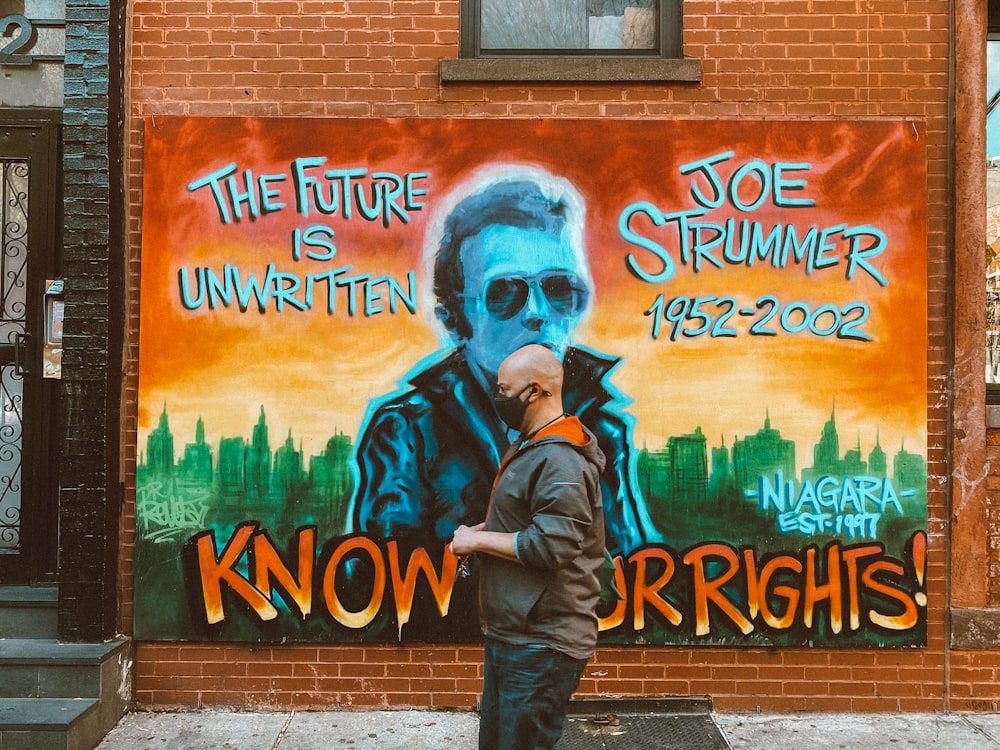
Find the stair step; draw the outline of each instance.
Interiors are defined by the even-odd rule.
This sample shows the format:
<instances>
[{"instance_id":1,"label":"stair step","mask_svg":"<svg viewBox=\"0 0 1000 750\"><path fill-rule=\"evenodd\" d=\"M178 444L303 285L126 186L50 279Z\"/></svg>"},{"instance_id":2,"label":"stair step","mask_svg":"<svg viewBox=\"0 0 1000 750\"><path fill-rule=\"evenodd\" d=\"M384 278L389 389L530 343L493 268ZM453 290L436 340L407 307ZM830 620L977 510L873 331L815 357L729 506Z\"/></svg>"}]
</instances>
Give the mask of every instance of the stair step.
<instances>
[{"instance_id":1,"label":"stair step","mask_svg":"<svg viewBox=\"0 0 1000 750\"><path fill-rule=\"evenodd\" d=\"M646 715L657 714L669 715L708 714L712 712L711 696L673 696L651 697L642 696L620 697L606 696L602 697L571 699L567 713L574 716L614 713L619 715L632 714Z\"/></svg>"},{"instance_id":2,"label":"stair step","mask_svg":"<svg viewBox=\"0 0 1000 750\"><path fill-rule=\"evenodd\" d=\"M95 699L17 698L0 699L0 732L23 730L65 730L75 721L89 711L95 708L99 702ZM0 746L7 746L3 742Z\"/></svg>"},{"instance_id":3,"label":"stair step","mask_svg":"<svg viewBox=\"0 0 1000 750\"><path fill-rule=\"evenodd\" d=\"M58 599L58 588L53 586L0 585L0 606L17 603L26 605L47 606L54 606Z\"/></svg>"},{"instance_id":4,"label":"stair step","mask_svg":"<svg viewBox=\"0 0 1000 750\"><path fill-rule=\"evenodd\" d=\"M53 586L0 586L0 750L92 750L123 715L130 699L131 639L122 636L105 643L64 643L58 641L58 589Z\"/></svg>"},{"instance_id":5,"label":"stair step","mask_svg":"<svg viewBox=\"0 0 1000 750\"><path fill-rule=\"evenodd\" d=\"M124 653L128 643L127 638L99 644L71 644L39 639L29 640L12 640L0 640L0 698L100 698L102 686L118 686L121 681L122 660L128 658Z\"/></svg>"},{"instance_id":6,"label":"stair step","mask_svg":"<svg viewBox=\"0 0 1000 750\"><path fill-rule=\"evenodd\" d=\"M109 655L127 643L128 638L120 637L104 643L68 643L50 639L0 639L0 661L9 664L25 664L48 663L71 664L99 664Z\"/></svg>"},{"instance_id":7,"label":"stair step","mask_svg":"<svg viewBox=\"0 0 1000 750\"><path fill-rule=\"evenodd\" d=\"M13 586L0 586L0 638L57 638L58 605L58 591L57 587Z\"/></svg>"},{"instance_id":8,"label":"stair step","mask_svg":"<svg viewBox=\"0 0 1000 750\"><path fill-rule=\"evenodd\" d=\"M99 728L98 701L94 699L70 699L16 698L12 699L0 699L0 746L6 750L83 750L93 747L103 735Z\"/></svg>"}]
</instances>

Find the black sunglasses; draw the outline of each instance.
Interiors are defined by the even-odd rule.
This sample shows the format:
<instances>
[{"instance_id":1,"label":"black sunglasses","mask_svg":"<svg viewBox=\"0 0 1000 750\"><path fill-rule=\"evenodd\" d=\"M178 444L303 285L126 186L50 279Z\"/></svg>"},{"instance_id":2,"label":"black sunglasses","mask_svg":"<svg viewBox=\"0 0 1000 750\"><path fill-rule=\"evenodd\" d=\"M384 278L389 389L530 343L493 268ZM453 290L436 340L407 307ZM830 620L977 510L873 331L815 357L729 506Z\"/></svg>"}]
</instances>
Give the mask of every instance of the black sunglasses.
<instances>
[{"instance_id":1,"label":"black sunglasses","mask_svg":"<svg viewBox=\"0 0 1000 750\"><path fill-rule=\"evenodd\" d=\"M490 280L482 296L487 312L497 320L508 320L521 311L527 302L532 287L539 288L554 311L566 315L574 315L580 313L587 303L589 292L582 280L574 274L563 272L545 272L531 276L515 275L507 275Z\"/></svg>"}]
</instances>

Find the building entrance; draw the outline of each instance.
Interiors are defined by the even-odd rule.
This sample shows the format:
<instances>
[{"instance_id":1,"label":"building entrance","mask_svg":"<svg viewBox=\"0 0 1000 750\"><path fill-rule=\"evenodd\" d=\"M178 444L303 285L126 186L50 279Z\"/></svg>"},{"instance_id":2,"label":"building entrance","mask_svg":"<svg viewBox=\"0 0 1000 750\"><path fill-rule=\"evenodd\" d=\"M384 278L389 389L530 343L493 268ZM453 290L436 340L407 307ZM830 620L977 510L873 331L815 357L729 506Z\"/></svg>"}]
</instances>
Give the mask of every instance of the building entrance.
<instances>
[{"instance_id":1,"label":"building entrance","mask_svg":"<svg viewBox=\"0 0 1000 750\"><path fill-rule=\"evenodd\" d=\"M58 530L57 504L58 490L53 463L57 453L52 431L57 379L61 376L62 282L57 277L57 228L60 221L57 172L58 124L41 118L33 121L26 112L0 112L0 583L26 583L49 579L56 571Z\"/></svg>"}]
</instances>

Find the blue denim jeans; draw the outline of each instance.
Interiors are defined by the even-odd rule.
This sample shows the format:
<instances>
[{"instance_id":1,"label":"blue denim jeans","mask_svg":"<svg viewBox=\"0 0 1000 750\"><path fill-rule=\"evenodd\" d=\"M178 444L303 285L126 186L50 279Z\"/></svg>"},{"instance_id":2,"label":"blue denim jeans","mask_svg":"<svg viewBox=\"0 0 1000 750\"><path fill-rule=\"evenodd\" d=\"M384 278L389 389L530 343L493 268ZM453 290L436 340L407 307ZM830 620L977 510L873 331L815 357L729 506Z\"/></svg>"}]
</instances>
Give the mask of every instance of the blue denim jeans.
<instances>
[{"instance_id":1,"label":"blue denim jeans","mask_svg":"<svg viewBox=\"0 0 1000 750\"><path fill-rule=\"evenodd\" d=\"M485 638L484 686L480 712L479 750L540 750L554 748L563 731L569 699L577 687L587 660L576 659L545 646L516 646Z\"/></svg>"}]
</instances>

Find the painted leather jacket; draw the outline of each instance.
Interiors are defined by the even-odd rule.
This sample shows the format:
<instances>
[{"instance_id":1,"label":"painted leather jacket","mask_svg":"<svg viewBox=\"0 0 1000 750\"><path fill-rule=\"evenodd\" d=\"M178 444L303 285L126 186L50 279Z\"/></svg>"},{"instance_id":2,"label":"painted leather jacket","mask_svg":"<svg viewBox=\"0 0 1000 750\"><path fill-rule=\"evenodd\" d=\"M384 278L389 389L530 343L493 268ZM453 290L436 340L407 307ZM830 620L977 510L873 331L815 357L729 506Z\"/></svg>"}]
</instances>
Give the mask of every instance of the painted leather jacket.
<instances>
[{"instance_id":1,"label":"painted leather jacket","mask_svg":"<svg viewBox=\"0 0 1000 750\"><path fill-rule=\"evenodd\" d=\"M480 603L484 636L515 645L544 645L581 660L592 656L598 637L598 619L595 611L601 588L598 573L606 557L599 476L606 462L594 436L574 417L568 417L546 427L524 443L515 443L504 460L494 488L485 528L489 532L516 533L517 562L489 555L480 555Z\"/></svg>"},{"instance_id":2,"label":"painted leather jacket","mask_svg":"<svg viewBox=\"0 0 1000 750\"><path fill-rule=\"evenodd\" d=\"M433 550L449 542L458 524L474 525L485 520L492 484L510 440L493 407L492 398L475 379L462 347L411 377L411 389L379 405L365 427L356 452L359 481L349 511L347 531L385 538L402 538ZM618 411L604 379L619 360L571 347L564 358L563 406L568 414L576 415L595 436L608 461L601 478L607 546L612 555L628 552L642 544L661 540L634 480L628 424Z\"/></svg>"}]
</instances>

